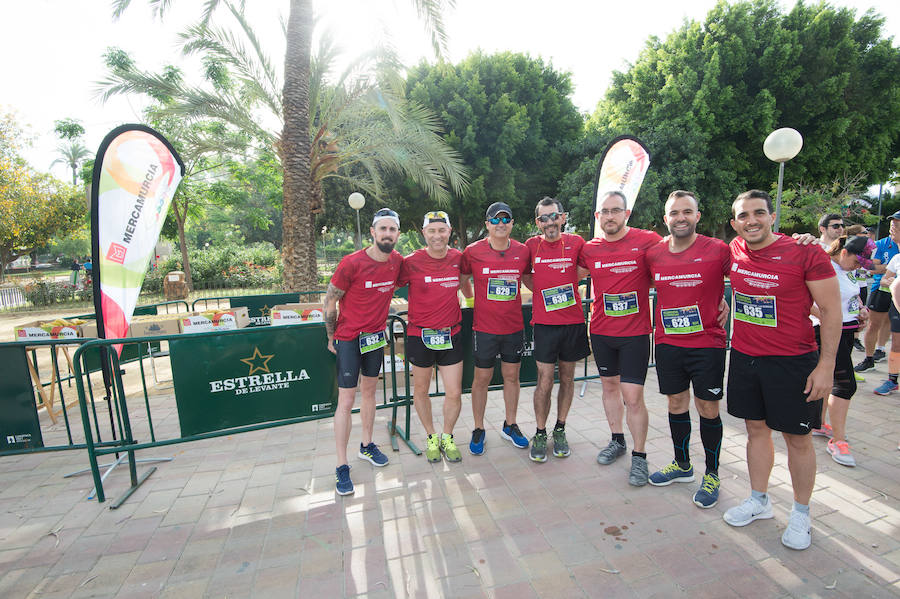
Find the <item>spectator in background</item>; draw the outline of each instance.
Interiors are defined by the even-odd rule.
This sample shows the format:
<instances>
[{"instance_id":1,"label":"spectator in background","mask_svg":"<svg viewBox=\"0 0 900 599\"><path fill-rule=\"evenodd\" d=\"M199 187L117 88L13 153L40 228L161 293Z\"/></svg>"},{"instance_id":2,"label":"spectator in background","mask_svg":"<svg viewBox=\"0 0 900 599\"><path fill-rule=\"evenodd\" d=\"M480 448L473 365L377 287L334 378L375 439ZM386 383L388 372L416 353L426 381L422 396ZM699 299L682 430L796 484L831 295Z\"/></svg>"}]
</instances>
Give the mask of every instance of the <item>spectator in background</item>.
<instances>
[{"instance_id":1,"label":"spectator in background","mask_svg":"<svg viewBox=\"0 0 900 599\"><path fill-rule=\"evenodd\" d=\"M829 213L821 217L818 226L820 232L820 236L818 242L821 247L827 251L835 240L843 235L845 225L841 216L835 213Z\"/></svg>"}]
</instances>

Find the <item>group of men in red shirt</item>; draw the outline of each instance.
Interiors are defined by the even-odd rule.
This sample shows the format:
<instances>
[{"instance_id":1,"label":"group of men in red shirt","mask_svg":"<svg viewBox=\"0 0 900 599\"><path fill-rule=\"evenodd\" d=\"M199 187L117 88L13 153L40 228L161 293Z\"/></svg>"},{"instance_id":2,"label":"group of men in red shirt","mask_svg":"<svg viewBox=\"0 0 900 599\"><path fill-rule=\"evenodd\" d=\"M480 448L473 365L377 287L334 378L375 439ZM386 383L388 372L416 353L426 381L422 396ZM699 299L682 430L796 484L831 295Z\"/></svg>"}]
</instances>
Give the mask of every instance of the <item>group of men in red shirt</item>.
<instances>
[{"instance_id":1,"label":"group of men in red shirt","mask_svg":"<svg viewBox=\"0 0 900 599\"><path fill-rule=\"evenodd\" d=\"M598 231L590 242L565 231L567 215L558 199L544 198L535 207L535 222L541 233L522 244L512 239L513 212L505 202L492 203L485 215L486 237L459 251L449 247L451 223L442 210L425 214L422 230L427 246L403 258L393 248L399 234L399 216L388 208L376 212L370 232L375 244L343 259L329 285L324 308L329 350L337 354L339 398L334 422L338 460L336 489L339 494L353 493L346 453L357 383L361 386L363 437L358 456L380 467L389 461L372 441L376 380L386 341L384 326L393 286L409 285L407 355L414 374L414 405L427 434L426 459L461 461L452 433L461 409L462 350L458 293L474 298L472 407L474 427L468 450L474 455L484 454L486 437L484 419L488 388L499 356L506 416L499 434L538 462L546 462L549 444L556 458L571 455L565 428L573 398L575 365L593 351L602 385L602 402L613 437L597 456L599 464L610 465L627 452L623 426L627 423L633 445L628 482L635 486L695 481L689 450L691 387L699 416L706 471L692 501L703 509L717 504L720 486L718 469L723 435L718 403L725 394L726 325L730 312L724 296L724 277L730 278L733 293L734 326L727 392L729 413L746 421L751 496L723 514L726 522L737 527L774 514L766 490L774 459L771 430L783 432L796 499L782 543L797 550L810 544L809 502L815 477L815 455L808 433L820 426L821 402L830 390L840 319L836 278L827 258L815 245L805 245L771 231L775 216L770 196L753 189L734 200L731 224L738 236L730 245L695 232L701 215L695 194L673 191L664 207L668 236L627 226L630 211L623 192L606 192L595 215ZM673 462L650 475L646 452L648 414L642 393L649 363L652 331L660 393L667 395L674 456ZM533 290L532 318L537 380L534 396L535 433L530 442L517 425L520 359L524 347L521 284ZM433 366L437 365L445 388L442 434L435 431L428 392ZM590 274L593 303L589 336L578 281ZM814 300L821 311L821 347L817 347L808 315ZM548 436L547 427L554 377L558 374L557 420ZM656 289L655 314L651 325L651 285Z\"/></svg>"}]
</instances>

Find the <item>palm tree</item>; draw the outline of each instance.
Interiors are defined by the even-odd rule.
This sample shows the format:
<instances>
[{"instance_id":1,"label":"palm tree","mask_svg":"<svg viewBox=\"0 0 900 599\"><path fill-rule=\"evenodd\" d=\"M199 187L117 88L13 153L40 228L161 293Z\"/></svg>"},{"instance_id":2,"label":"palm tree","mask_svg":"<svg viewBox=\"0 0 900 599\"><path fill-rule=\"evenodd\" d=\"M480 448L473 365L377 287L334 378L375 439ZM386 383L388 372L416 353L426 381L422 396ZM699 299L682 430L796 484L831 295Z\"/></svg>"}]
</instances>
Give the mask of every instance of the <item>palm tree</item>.
<instances>
[{"instance_id":1,"label":"palm tree","mask_svg":"<svg viewBox=\"0 0 900 599\"><path fill-rule=\"evenodd\" d=\"M89 150L81 143L77 141L71 141L67 143L62 143L57 146L57 153L61 156L51 163L51 167L59 163L67 165L72 171L72 184L77 186L77 179L78 167L91 156Z\"/></svg>"},{"instance_id":2,"label":"palm tree","mask_svg":"<svg viewBox=\"0 0 900 599\"><path fill-rule=\"evenodd\" d=\"M243 11L227 0L207 0L199 26L207 28L212 13L222 2L238 20L250 46L248 51L242 43L232 49L239 50L232 65L236 70L244 91L256 91L261 102L281 114L282 129L274 143L283 168L283 229L282 258L284 265L284 286L287 291L311 290L318 287L315 250L315 215L321 204L321 188L313 177L314 157L312 139L310 135L311 107L310 103L313 17L311 0L291 0L289 17L285 28L286 48L283 83L279 83L255 36L244 24ZM444 6L454 7L456 0L412 0L431 37L436 53L446 49L446 37L442 16ZM248 131L258 131L258 120L231 113L218 95L198 90L184 90L183 98L187 100L188 92L198 92L192 98L206 105L204 114L220 118L235 125L241 121ZM461 192L466 182L461 165L457 160L455 165L430 165L420 171L434 176L445 171L455 193ZM335 138L318 137L320 157L331 158L342 147L337 140L337 131L331 130ZM137 91L138 87L124 80L109 80L104 95ZM148 0L156 14L161 16L171 4L172 0ZM113 0L114 16L119 16L132 0ZM414 107L407 112L387 111L388 115L404 115L411 120L422 111ZM316 172L330 174L335 161L319 162ZM184 101L180 110L184 114L191 114L191 109L202 109L196 102ZM371 158L367 163L358 152L358 164L375 165ZM378 181L367 168L373 184ZM427 121L420 130L429 131ZM233 115L235 120L229 120L226 115ZM279 87L281 101L277 103ZM448 175L454 170L458 176Z\"/></svg>"}]
</instances>

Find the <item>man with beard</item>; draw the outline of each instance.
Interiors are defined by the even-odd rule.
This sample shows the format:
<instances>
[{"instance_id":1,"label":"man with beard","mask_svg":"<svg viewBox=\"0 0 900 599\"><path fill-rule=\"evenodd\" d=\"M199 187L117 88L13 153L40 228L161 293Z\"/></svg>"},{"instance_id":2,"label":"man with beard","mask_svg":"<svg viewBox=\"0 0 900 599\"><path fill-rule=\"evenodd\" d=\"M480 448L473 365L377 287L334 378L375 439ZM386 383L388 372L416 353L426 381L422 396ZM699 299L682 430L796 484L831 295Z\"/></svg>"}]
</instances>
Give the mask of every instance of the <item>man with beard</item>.
<instances>
[{"instance_id":1,"label":"man with beard","mask_svg":"<svg viewBox=\"0 0 900 599\"><path fill-rule=\"evenodd\" d=\"M733 204L731 224L738 235L731 243L731 282L734 292L734 324L727 390L729 414L745 420L748 438L746 450L751 489L750 497L724 513L724 521L733 526L746 526L755 520L773 518L772 504L766 492L774 461L773 430L782 432L787 450L794 497L789 523L782 537L782 544L801 551L810 545L809 503L815 482L816 458L810 435L811 429L821 427L822 401L832 389L836 353L841 330L840 296L837 279L827 254L816 247L798 245L789 238L771 231L776 217L769 194L758 190L750 190L739 195ZM809 315L813 301L819 309L821 343L818 349Z\"/></svg>"},{"instance_id":2,"label":"man with beard","mask_svg":"<svg viewBox=\"0 0 900 599\"><path fill-rule=\"evenodd\" d=\"M530 269L529 249L524 245L510 238L513 221L511 209L505 202L495 202L487 209L485 219L488 236L469 245L464 251L460 269L462 273L472 275L474 282L473 356L474 374L471 391L474 427L469 447L472 455L483 455L485 442L484 417L487 399L487 390L493 375L496 356L500 356L506 419L499 434L518 448L528 448L530 442L521 432L516 422L517 410L520 389L519 375L524 329L521 306L520 283L522 275Z\"/></svg>"},{"instance_id":3,"label":"man with beard","mask_svg":"<svg viewBox=\"0 0 900 599\"><path fill-rule=\"evenodd\" d=\"M609 465L626 452L623 424L623 415L632 435L634 445L629 480L630 485L641 486L647 484L649 473L645 450L648 427L648 415L643 395L643 389L649 361L650 308L649 291L651 281L645 259L645 253L662 239L657 233L625 226L630 214L624 194L618 190L605 193L595 217L600 219L600 228L595 238L585 244L579 258L579 265L589 270L596 294L590 326L592 349L601 379L603 404L612 435L611 441L597 456L599 464Z\"/></svg>"},{"instance_id":4,"label":"man with beard","mask_svg":"<svg viewBox=\"0 0 900 599\"><path fill-rule=\"evenodd\" d=\"M387 466L388 460L372 440L376 407L375 394L378 375L383 363L384 348L387 344L385 328L391 299L402 264L402 256L393 249L399 237L399 216L393 210L385 208L375 212L370 232L375 244L344 257L339 264L328 285L324 306L324 315L329 351L337 355L338 405L334 415L334 426L338 465L336 469L336 492L342 496L354 493L347 458L347 449L351 428L351 411L355 402L356 390L359 382L362 396L360 414L363 431L358 457L378 467Z\"/></svg>"},{"instance_id":5,"label":"man with beard","mask_svg":"<svg viewBox=\"0 0 900 599\"><path fill-rule=\"evenodd\" d=\"M409 302L406 355L412 367L414 387L414 406L427 435L425 456L429 462L440 462L442 453L447 462L459 462L462 458L453 438L453 430L461 409L462 364L463 356L460 334L461 311L457 292L462 287L463 296L472 297L470 281L460 273L461 251L448 247L451 231L450 219L446 212L434 211L425 214L422 231L427 247L405 256L397 286L409 285ZM429 391L432 369L437 364L445 392L443 404L443 433L436 434L432 416L432 407Z\"/></svg>"},{"instance_id":6,"label":"man with beard","mask_svg":"<svg viewBox=\"0 0 900 599\"><path fill-rule=\"evenodd\" d=\"M578 258L585 242L580 236L562 232L568 219L562 204L554 198L544 197L535 208L535 222L543 234L529 238L526 242L531 254L532 275L525 275L525 284L534 291L533 312L534 355L537 368L537 381L533 399L537 430L531 442L530 459L537 462L545 462L547 458L547 439L546 422L549 414L555 367L558 363L559 385L557 400L557 421L552 432L554 456L561 458L570 455L565 429L566 418L574 397L574 376L576 362L586 357L590 352L587 339L587 330L577 282L587 271L578 267Z\"/></svg>"},{"instance_id":7,"label":"man with beard","mask_svg":"<svg viewBox=\"0 0 900 599\"><path fill-rule=\"evenodd\" d=\"M731 253L724 241L696 234L696 228L701 216L696 196L689 191L675 190L669 196L665 205L664 220L671 235L647 251L647 262L655 283L657 300L654 337L657 374L660 392L668 396L668 418L674 449L674 462L649 476L649 483L655 486L665 486L675 482L689 483L695 480L689 449L691 430L690 401L692 383L695 403L699 416L701 441L705 451L706 473L692 500L700 508L711 508L717 503L720 484L718 469L723 432L718 403L722 399L726 349L726 332L723 326L728 314L721 312L724 290L724 278L731 269Z\"/></svg>"}]
</instances>

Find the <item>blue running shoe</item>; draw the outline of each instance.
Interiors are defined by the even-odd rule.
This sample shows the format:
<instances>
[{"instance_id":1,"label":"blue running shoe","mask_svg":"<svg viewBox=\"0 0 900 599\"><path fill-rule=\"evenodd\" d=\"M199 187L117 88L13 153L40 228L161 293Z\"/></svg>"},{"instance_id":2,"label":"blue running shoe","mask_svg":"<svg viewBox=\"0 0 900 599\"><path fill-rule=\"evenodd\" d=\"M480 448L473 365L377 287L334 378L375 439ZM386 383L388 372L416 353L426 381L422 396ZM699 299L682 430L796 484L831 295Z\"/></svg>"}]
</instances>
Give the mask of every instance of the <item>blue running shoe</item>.
<instances>
[{"instance_id":1,"label":"blue running shoe","mask_svg":"<svg viewBox=\"0 0 900 599\"><path fill-rule=\"evenodd\" d=\"M677 462L673 461L662 469L650 475L649 480L650 484L656 486L666 486L674 482L681 482L685 483L694 481L695 479L692 465L686 471L680 467Z\"/></svg>"},{"instance_id":2,"label":"blue running shoe","mask_svg":"<svg viewBox=\"0 0 900 599\"><path fill-rule=\"evenodd\" d=\"M483 455L485 448L485 433L484 429L475 428L472 433L472 437L469 446L470 453L473 455Z\"/></svg>"},{"instance_id":3,"label":"blue running shoe","mask_svg":"<svg viewBox=\"0 0 900 599\"><path fill-rule=\"evenodd\" d=\"M350 478L350 470L349 466L345 464L336 468L336 493L343 496L349 495L354 493L354 486L352 481Z\"/></svg>"},{"instance_id":4,"label":"blue running shoe","mask_svg":"<svg viewBox=\"0 0 900 599\"><path fill-rule=\"evenodd\" d=\"M708 473L703 476L703 481L698 491L694 494L693 501L697 506L704 509L713 507L717 504L720 486L720 480L717 474Z\"/></svg>"},{"instance_id":5,"label":"blue running shoe","mask_svg":"<svg viewBox=\"0 0 900 599\"><path fill-rule=\"evenodd\" d=\"M510 441L515 447L524 449L529 447L529 440L521 432L516 423L509 425L504 420L504 424L500 434L502 438Z\"/></svg>"},{"instance_id":6,"label":"blue running shoe","mask_svg":"<svg viewBox=\"0 0 900 599\"><path fill-rule=\"evenodd\" d=\"M876 393L875 394L883 396L888 395L898 390L898 383L893 382L890 380L886 380L872 392Z\"/></svg>"},{"instance_id":7,"label":"blue running shoe","mask_svg":"<svg viewBox=\"0 0 900 599\"><path fill-rule=\"evenodd\" d=\"M370 442L367 446L360 445L360 449L358 454L358 458L368 461L373 465L377 467L385 467L388 463L388 457L380 451L374 442Z\"/></svg>"}]
</instances>

